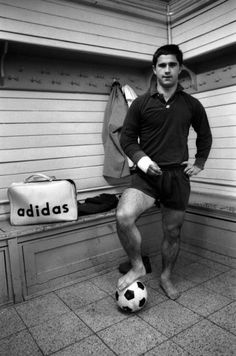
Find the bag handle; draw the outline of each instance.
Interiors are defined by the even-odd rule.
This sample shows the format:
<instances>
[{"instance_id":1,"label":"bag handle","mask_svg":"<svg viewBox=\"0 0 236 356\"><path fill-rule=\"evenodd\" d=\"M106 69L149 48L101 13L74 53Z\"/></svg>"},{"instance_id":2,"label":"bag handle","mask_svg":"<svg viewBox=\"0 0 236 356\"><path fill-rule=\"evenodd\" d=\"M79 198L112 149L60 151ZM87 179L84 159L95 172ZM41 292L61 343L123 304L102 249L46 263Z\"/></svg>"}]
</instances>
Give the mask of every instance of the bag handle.
<instances>
[{"instance_id":1,"label":"bag handle","mask_svg":"<svg viewBox=\"0 0 236 356\"><path fill-rule=\"evenodd\" d=\"M24 182L25 183L35 182L38 181L43 178L43 180L50 181L50 182L56 179L56 177L52 176L50 177L46 175L41 173L37 173L37 174L32 175L25 179Z\"/></svg>"}]
</instances>

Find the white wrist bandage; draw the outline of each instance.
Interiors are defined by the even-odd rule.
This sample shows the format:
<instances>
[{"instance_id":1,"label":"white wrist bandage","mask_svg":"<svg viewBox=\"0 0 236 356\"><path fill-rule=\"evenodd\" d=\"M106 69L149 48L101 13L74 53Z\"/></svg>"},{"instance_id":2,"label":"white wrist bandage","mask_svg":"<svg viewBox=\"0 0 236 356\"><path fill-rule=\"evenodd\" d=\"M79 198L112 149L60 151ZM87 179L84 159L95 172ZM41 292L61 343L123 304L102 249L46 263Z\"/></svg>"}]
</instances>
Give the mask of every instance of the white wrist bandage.
<instances>
[{"instance_id":1,"label":"white wrist bandage","mask_svg":"<svg viewBox=\"0 0 236 356\"><path fill-rule=\"evenodd\" d=\"M153 161L147 156L142 157L137 163L137 166L145 173L147 173L148 167L149 169L150 164L153 164Z\"/></svg>"}]
</instances>

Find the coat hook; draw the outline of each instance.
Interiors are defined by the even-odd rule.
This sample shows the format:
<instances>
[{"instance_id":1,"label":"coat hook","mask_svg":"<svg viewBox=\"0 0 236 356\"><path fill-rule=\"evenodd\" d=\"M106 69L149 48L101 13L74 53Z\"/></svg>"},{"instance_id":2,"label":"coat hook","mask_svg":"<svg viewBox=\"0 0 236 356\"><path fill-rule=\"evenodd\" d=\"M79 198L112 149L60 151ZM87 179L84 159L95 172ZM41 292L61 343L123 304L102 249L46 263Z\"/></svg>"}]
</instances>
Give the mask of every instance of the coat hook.
<instances>
[{"instance_id":1,"label":"coat hook","mask_svg":"<svg viewBox=\"0 0 236 356\"><path fill-rule=\"evenodd\" d=\"M120 78L118 77L113 76L112 79L114 84L114 82L119 82Z\"/></svg>"},{"instance_id":2,"label":"coat hook","mask_svg":"<svg viewBox=\"0 0 236 356\"><path fill-rule=\"evenodd\" d=\"M113 80L111 87L113 88L116 84L120 86L119 78L112 77L114 78L112 78Z\"/></svg>"}]
</instances>

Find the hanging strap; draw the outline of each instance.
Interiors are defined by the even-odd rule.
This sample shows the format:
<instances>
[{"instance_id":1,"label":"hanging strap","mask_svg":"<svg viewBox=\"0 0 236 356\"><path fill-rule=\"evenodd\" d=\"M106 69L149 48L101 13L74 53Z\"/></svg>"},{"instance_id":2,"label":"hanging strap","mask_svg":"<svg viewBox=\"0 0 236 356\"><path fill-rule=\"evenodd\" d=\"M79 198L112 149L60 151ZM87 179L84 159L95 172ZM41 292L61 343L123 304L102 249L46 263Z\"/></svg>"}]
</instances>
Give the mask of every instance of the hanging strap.
<instances>
[{"instance_id":1,"label":"hanging strap","mask_svg":"<svg viewBox=\"0 0 236 356\"><path fill-rule=\"evenodd\" d=\"M48 181L50 182L56 179L56 177L52 176L50 176L50 177L46 175L41 173L37 173L37 174L32 175L25 179L24 182L25 183L30 183L45 180L43 181Z\"/></svg>"}]
</instances>

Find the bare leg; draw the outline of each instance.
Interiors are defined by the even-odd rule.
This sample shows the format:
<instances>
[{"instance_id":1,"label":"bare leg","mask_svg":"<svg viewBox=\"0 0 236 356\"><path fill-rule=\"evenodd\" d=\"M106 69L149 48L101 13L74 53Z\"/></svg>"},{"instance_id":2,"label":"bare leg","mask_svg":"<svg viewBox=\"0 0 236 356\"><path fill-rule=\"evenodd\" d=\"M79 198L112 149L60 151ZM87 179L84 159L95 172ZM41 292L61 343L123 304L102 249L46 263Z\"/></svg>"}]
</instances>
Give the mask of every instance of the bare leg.
<instances>
[{"instance_id":1,"label":"bare leg","mask_svg":"<svg viewBox=\"0 0 236 356\"><path fill-rule=\"evenodd\" d=\"M184 220L185 212L176 210L168 209L163 207L162 211L163 217L162 221L163 225L164 238L162 244L162 261L163 267L162 271L160 284L163 289L169 298L174 300L178 298L180 294L171 281L171 274L178 256L180 247L180 233L182 225Z\"/></svg>"},{"instance_id":2,"label":"bare leg","mask_svg":"<svg viewBox=\"0 0 236 356\"><path fill-rule=\"evenodd\" d=\"M117 231L120 241L130 260L132 268L123 276L118 280L117 288L121 290L127 287L140 277L145 275L146 271L141 257L141 244L142 240L141 235L135 223L139 216L146 210L154 205L155 199L151 197L136 189L130 188L125 191L122 196L119 202L117 209Z\"/></svg>"}]
</instances>

